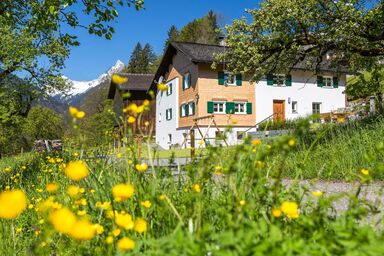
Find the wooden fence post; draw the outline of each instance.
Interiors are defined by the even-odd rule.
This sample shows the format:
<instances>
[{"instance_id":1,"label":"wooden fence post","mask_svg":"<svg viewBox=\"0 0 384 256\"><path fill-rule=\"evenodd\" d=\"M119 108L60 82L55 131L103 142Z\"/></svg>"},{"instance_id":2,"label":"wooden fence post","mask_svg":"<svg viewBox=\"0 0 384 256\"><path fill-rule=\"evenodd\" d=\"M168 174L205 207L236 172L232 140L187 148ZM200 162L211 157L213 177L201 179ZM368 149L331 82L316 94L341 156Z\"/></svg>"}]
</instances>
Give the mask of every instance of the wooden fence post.
<instances>
[{"instance_id":1,"label":"wooden fence post","mask_svg":"<svg viewBox=\"0 0 384 256\"><path fill-rule=\"evenodd\" d=\"M194 159L195 155L195 132L193 128L190 132L191 144L191 159Z\"/></svg>"}]
</instances>

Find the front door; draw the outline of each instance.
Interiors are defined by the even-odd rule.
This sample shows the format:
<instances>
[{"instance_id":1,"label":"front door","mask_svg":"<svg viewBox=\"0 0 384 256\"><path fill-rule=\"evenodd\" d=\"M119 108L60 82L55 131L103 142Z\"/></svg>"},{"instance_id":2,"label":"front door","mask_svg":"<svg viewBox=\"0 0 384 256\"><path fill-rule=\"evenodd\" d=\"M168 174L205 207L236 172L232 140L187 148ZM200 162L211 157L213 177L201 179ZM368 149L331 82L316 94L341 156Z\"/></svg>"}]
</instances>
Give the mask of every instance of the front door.
<instances>
[{"instance_id":1,"label":"front door","mask_svg":"<svg viewBox=\"0 0 384 256\"><path fill-rule=\"evenodd\" d=\"M285 100L273 100L273 107L274 119L275 121L279 120L280 121L284 121L285 119Z\"/></svg>"}]
</instances>

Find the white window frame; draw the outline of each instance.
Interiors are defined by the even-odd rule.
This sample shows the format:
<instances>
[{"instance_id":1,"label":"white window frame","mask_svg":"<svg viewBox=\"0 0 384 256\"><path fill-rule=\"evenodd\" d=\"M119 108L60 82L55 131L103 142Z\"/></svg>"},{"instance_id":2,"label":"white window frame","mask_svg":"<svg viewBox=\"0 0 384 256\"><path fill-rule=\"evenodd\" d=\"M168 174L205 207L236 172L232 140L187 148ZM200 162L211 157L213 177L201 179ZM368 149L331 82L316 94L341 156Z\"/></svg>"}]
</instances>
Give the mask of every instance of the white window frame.
<instances>
[{"instance_id":1,"label":"white window frame","mask_svg":"<svg viewBox=\"0 0 384 256\"><path fill-rule=\"evenodd\" d=\"M284 74L274 74L275 78L274 79L274 86L281 87L285 87L286 85L285 83L286 79L286 75ZM278 81L282 81L281 85L279 82L278 84Z\"/></svg>"},{"instance_id":2,"label":"white window frame","mask_svg":"<svg viewBox=\"0 0 384 256\"><path fill-rule=\"evenodd\" d=\"M292 101L291 106L292 115L293 114L298 114L298 102L296 101ZM297 107L294 107L295 106Z\"/></svg>"},{"instance_id":3,"label":"white window frame","mask_svg":"<svg viewBox=\"0 0 384 256\"><path fill-rule=\"evenodd\" d=\"M167 110L166 108L166 120L168 121L172 120L172 111L173 113L172 108L168 108Z\"/></svg>"},{"instance_id":4,"label":"white window frame","mask_svg":"<svg viewBox=\"0 0 384 256\"><path fill-rule=\"evenodd\" d=\"M329 88L333 88L333 77L331 76L323 76L323 78L324 86L322 87ZM330 83L330 85L327 85L327 79Z\"/></svg>"},{"instance_id":5,"label":"white window frame","mask_svg":"<svg viewBox=\"0 0 384 256\"><path fill-rule=\"evenodd\" d=\"M180 105L181 111L181 117L186 117L185 106L187 104L184 103Z\"/></svg>"},{"instance_id":6,"label":"white window frame","mask_svg":"<svg viewBox=\"0 0 384 256\"><path fill-rule=\"evenodd\" d=\"M235 112L233 113L238 114L247 114L247 102L234 102L235 106ZM243 105L243 111L236 111L236 107L238 104L241 105L239 104Z\"/></svg>"},{"instance_id":7,"label":"white window frame","mask_svg":"<svg viewBox=\"0 0 384 256\"><path fill-rule=\"evenodd\" d=\"M168 87L166 94L168 96L172 95L173 91L172 92L173 87L172 89L172 83L170 83L167 85Z\"/></svg>"},{"instance_id":8,"label":"white window frame","mask_svg":"<svg viewBox=\"0 0 384 256\"><path fill-rule=\"evenodd\" d=\"M224 84L230 86L236 86L236 74L235 74L228 72L224 72ZM229 78L232 78L232 81L230 82L229 83Z\"/></svg>"},{"instance_id":9,"label":"white window frame","mask_svg":"<svg viewBox=\"0 0 384 256\"><path fill-rule=\"evenodd\" d=\"M213 113L218 114L225 114L226 112L226 101L213 101ZM223 104L223 110L221 111L215 111L215 104ZM218 108L219 110L219 107Z\"/></svg>"},{"instance_id":10,"label":"white window frame","mask_svg":"<svg viewBox=\"0 0 384 256\"><path fill-rule=\"evenodd\" d=\"M312 114L320 114L321 113L322 103L320 102L312 102ZM319 106L318 110L319 112L320 113L315 113L314 110L314 104L318 104Z\"/></svg>"},{"instance_id":11,"label":"white window frame","mask_svg":"<svg viewBox=\"0 0 384 256\"><path fill-rule=\"evenodd\" d=\"M192 112L192 104L195 102L192 101L187 104L188 106L188 110L189 116L191 116L195 114L193 113L192 115L193 110ZM196 109L196 106L195 107Z\"/></svg>"},{"instance_id":12,"label":"white window frame","mask_svg":"<svg viewBox=\"0 0 384 256\"><path fill-rule=\"evenodd\" d=\"M189 73L185 73L183 79L183 89L185 90L190 88L191 86L191 73L187 72ZM187 82L188 80L189 84Z\"/></svg>"}]
</instances>

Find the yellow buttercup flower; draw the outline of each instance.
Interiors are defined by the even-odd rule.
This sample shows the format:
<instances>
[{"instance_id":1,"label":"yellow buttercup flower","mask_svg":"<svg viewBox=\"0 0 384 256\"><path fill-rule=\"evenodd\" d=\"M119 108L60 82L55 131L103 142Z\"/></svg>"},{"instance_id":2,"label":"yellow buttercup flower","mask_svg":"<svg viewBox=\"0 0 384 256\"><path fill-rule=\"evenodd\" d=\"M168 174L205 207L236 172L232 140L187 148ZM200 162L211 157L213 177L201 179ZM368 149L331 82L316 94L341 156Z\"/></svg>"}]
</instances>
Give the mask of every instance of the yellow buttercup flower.
<instances>
[{"instance_id":1,"label":"yellow buttercup flower","mask_svg":"<svg viewBox=\"0 0 384 256\"><path fill-rule=\"evenodd\" d=\"M147 223L144 219L141 218L137 219L134 223L134 230L139 233L143 233L147 231Z\"/></svg>"},{"instance_id":2,"label":"yellow buttercup flower","mask_svg":"<svg viewBox=\"0 0 384 256\"><path fill-rule=\"evenodd\" d=\"M369 174L369 170L367 169L362 169L361 172L363 175L368 176Z\"/></svg>"},{"instance_id":3,"label":"yellow buttercup flower","mask_svg":"<svg viewBox=\"0 0 384 256\"><path fill-rule=\"evenodd\" d=\"M116 230L115 228L112 232L113 236L117 237L118 236L120 235L121 231L118 227Z\"/></svg>"},{"instance_id":4,"label":"yellow buttercup flower","mask_svg":"<svg viewBox=\"0 0 384 256\"><path fill-rule=\"evenodd\" d=\"M134 193L134 188L132 185L128 184L117 184L112 188L112 192L114 197L116 201L123 201L128 199L132 197Z\"/></svg>"},{"instance_id":5,"label":"yellow buttercup flower","mask_svg":"<svg viewBox=\"0 0 384 256\"><path fill-rule=\"evenodd\" d=\"M298 206L296 202L292 202L286 201L284 202L283 202L280 209L287 217L291 219L295 219L299 217L299 213Z\"/></svg>"},{"instance_id":6,"label":"yellow buttercup flower","mask_svg":"<svg viewBox=\"0 0 384 256\"><path fill-rule=\"evenodd\" d=\"M85 117L85 112L83 111L78 111L76 114L76 118L79 119L81 119Z\"/></svg>"},{"instance_id":7,"label":"yellow buttercup flower","mask_svg":"<svg viewBox=\"0 0 384 256\"><path fill-rule=\"evenodd\" d=\"M128 82L128 78L126 77L121 76L116 74L115 74L113 75L112 76L112 82L118 85Z\"/></svg>"},{"instance_id":8,"label":"yellow buttercup flower","mask_svg":"<svg viewBox=\"0 0 384 256\"><path fill-rule=\"evenodd\" d=\"M63 208L53 212L49 214L49 219L55 230L61 233L67 234L71 234L70 233L77 220L75 215L67 208Z\"/></svg>"},{"instance_id":9,"label":"yellow buttercup flower","mask_svg":"<svg viewBox=\"0 0 384 256\"><path fill-rule=\"evenodd\" d=\"M242 206L244 206L246 204L245 200L242 200L238 203Z\"/></svg>"},{"instance_id":10,"label":"yellow buttercup flower","mask_svg":"<svg viewBox=\"0 0 384 256\"><path fill-rule=\"evenodd\" d=\"M193 184L192 189L193 187L193 189L196 193L200 193L201 192L201 188L199 184Z\"/></svg>"},{"instance_id":11,"label":"yellow buttercup flower","mask_svg":"<svg viewBox=\"0 0 384 256\"><path fill-rule=\"evenodd\" d=\"M104 227L101 225L97 223L98 224L94 224L93 227L96 233L97 234L99 235L103 233L104 231Z\"/></svg>"},{"instance_id":12,"label":"yellow buttercup flower","mask_svg":"<svg viewBox=\"0 0 384 256\"><path fill-rule=\"evenodd\" d=\"M115 213L115 222L118 226L123 228L126 229L133 229L134 227L134 223L131 215L126 213Z\"/></svg>"},{"instance_id":13,"label":"yellow buttercup flower","mask_svg":"<svg viewBox=\"0 0 384 256\"><path fill-rule=\"evenodd\" d=\"M323 195L323 192L319 190L315 190L317 191L313 191L312 194L317 197L319 197Z\"/></svg>"},{"instance_id":14,"label":"yellow buttercup flower","mask_svg":"<svg viewBox=\"0 0 384 256\"><path fill-rule=\"evenodd\" d=\"M83 216L86 215L86 210L80 210L78 211L77 212L78 217L79 216Z\"/></svg>"},{"instance_id":15,"label":"yellow buttercup flower","mask_svg":"<svg viewBox=\"0 0 384 256\"><path fill-rule=\"evenodd\" d=\"M137 171L142 172L146 171L148 169L148 165L146 163L142 163L140 164L136 164L136 166L135 166Z\"/></svg>"},{"instance_id":16,"label":"yellow buttercup flower","mask_svg":"<svg viewBox=\"0 0 384 256\"><path fill-rule=\"evenodd\" d=\"M127 120L129 122L127 123L133 124L131 123L135 123L136 119L135 117L131 116L129 116Z\"/></svg>"},{"instance_id":17,"label":"yellow buttercup flower","mask_svg":"<svg viewBox=\"0 0 384 256\"><path fill-rule=\"evenodd\" d=\"M276 218L278 218L282 216L282 211L280 209L276 208L275 208L273 209L272 210L272 215Z\"/></svg>"},{"instance_id":18,"label":"yellow buttercup flower","mask_svg":"<svg viewBox=\"0 0 384 256\"><path fill-rule=\"evenodd\" d=\"M75 222L71 230L70 235L72 237L79 240L88 240L92 239L95 235L96 234L96 230L94 229L93 224L89 221L85 219L84 220L80 220Z\"/></svg>"},{"instance_id":19,"label":"yellow buttercup flower","mask_svg":"<svg viewBox=\"0 0 384 256\"><path fill-rule=\"evenodd\" d=\"M164 92L168 90L168 86L163 83L159 83L157 86L157 89L162 92Z\"/></svg>"},{"instance_id":20,"label":"yellow buttercup flower","mask_svg":"<svg viewBox=\"0 0 384 256\"><path fill-rule=\"evenodd\" d=\"M260 139L253 139L252 141L252 145L257 146L255 145L260 145L262 143Z\"/></svg>"},{"instance_id":21,"label":"yellow buttercup flower","mask_svg":"<svg viewBox=\"0 0 384 256\"><path fill-rule=\"evenodd\" d=\"M125 251L129 251L133 249L134 249L135 245L135 242L133 240L126 237L125 237L121 239L117 242L117 246L120 250Z\"/></svg>"},{"instance_id":22,"label":"yellow buttercup flower","mask_svg":"<svg viewBox=\"0 0 384 256\"><path fill-rule=\"evenodd\" d=\"M75 181L79 181L83 179L88 176L89 172L88 168L87 167L84 163L83 161L79 160L77 161L73 161L68 164L64 171L67 176L71 179Z\"/></svg>"},{"instance_id":23,"label":"yellow buttercup flower","mask_svg":"<svg viewBox=\"0 0 384 256\"><path fill-rule=\"evenodd\" d=\"M297 142L293 139L291 139L288 141L288 145L291 147L293 147L296 143Z\"/></svg>"},{"instance_id":24,"label":"yellow buttercup flower","mask_svg":"<svg viewBox=\"0 0 384 256\"><path fill-rule=\"evenodd\" d=\"M10 219L14 219L15 218L19 215L26 209L27 205L27 199L25 193L21 190L7 190L9 191L4 191L0 193L0 218Z\"/></svg>"},{"instance_id":25,"label":"yellow buttercup flower","mask_svg":"<svg viewBox=\"0 0 384 256\"><path fill-rule=\"evenodd\" d=\"M112 236L108 236L105 241L107 244L112 244L113 242L113 237Z\"/></svg>"},{"instance_id":26,"label":"yellow buttercup flower","mask_svg":"<svg viewBox=\"0 0 384 256\"><path fill-rule=\"evenodd\" d=\"M76 197L74 196L78 195L79 191L79 187L72 185L70 185L69 187L68 185L67 192L71 197Z\"/></svg>"},{"instance_id":27,"label":"yellow buttercup flower","mask_svg":"<svg viewBox=\"0 0 384 256\"><path fill-rule=\"evenodd\" d=\"M148 200L144 200L146 201L142 201L141 204L144 208L150 208L151 206L151 202Z\"/></svg>"},{"instance_id":28,"label":"yellow buttercup flower","mask_svg":"<svg viewBox=\"0 0 384 256\"><path fill-rule=\"evenodd\" d=\"M146 107L150 105L150 101L147 99L146 98L143 102L143 106L145 106Z\"/></svg>"},{"instance_id":29,"label":"yellow buttercup flower","mask_svg":"<svg viewBox=\"0 0 384 256\"><path fill-rule=\"evenodd\" d=\"M76 107L70 106L68 110L70 115L74 118L76 118L76 116L79 111Z\"/></svg>"},{"instance_id":30,"label":"yellow buttercup flower","mask_svg":"<svg viewBox=\"0 0 384 256\"><path fill-rule=\"evenodd\" d=\"M47 192L52 193L56 192L58 189L58 185L54 183L48 183L46 187Z\"/></svg>"},{"instance_id":31,"label":"yellow buttercup flower","mask_svg":"<svg viewBox=\"0 0 384 256\"><path fill-rule=\"evenodd\" d=\"M163 194L159 196L159 200L161 201L165 200L166 196Z\"/></svg>"}]
</instances>

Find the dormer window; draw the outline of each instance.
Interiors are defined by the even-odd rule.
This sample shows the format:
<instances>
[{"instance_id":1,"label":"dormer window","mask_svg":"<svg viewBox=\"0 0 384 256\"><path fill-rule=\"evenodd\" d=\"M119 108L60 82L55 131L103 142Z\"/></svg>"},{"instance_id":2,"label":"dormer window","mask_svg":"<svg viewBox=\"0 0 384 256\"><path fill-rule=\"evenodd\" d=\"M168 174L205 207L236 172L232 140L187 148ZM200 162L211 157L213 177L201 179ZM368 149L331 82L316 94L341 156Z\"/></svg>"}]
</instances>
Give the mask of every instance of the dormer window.
<instances>
[{"instance_id":1,"label":"dormer window","mask_svg":"<svg viewBox=\"0 0 384 256\"><path fill-rule=\"evenodd\" d=\"M183 80L183 90L187 89L191 87L191 75L190 73L186 73L185 75L184 73Z\"/></svg>"}]
</instances>

